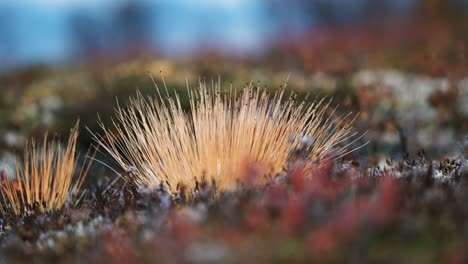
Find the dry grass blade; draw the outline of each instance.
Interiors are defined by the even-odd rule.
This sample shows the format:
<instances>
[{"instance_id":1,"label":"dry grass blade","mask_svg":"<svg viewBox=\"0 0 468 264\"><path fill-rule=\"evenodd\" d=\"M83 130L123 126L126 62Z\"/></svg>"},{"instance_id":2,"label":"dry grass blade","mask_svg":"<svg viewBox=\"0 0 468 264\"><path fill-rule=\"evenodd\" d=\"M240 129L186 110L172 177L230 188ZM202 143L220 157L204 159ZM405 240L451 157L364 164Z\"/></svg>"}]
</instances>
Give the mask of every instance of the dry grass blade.
<instances>
[{"instance_id":1,"label":"dry grass blade","mask_svg":"<svg viewBox=\"0 0 468 264\"><path fill-rule=\"evenodd\" d=\"M322 100L308 104L284 95L284 89L278 90L271 99L266 90L259 90L250 85L237 94L231 90L223 94L218 84L208 89L205 83L201 83L197 89L189 90L190 108L189 114L184 112L178 95L164 97L160 95L155 98L145 98L140 94L130 102L126 109L118 106L113 128L109 129L100 121L104 136L94 134L94 138L99 144L119 165L126 172L122 177L133 180L137 185L152 188L162 183L172 192L176 192L176 185L183 184L193 188L196 178L204 177L208 180L214 179L221 189L233 187L242 175L238 173L246 161L253 162L257 165L262 176L271 175L282 171L290 157L290 149L298 146L304 136L308 136L311 145L308 155L310 160L317 161L328 155L337 155L346 153L346 149L338 146L355 138L355 134L351 133L353 120L349 120L349 115L324 118L330 103Z\"/></svg>"},{"instance_id":2,"label":"dry grass blade","mask_svg":"<svg viewBox=\"0 0 468 264\"><path fill-rule=\"evenodd\" d=\"M77 164L76 146L78 135L78 121L69 137L67 144L64 149L56 140L49 140L46 134L42 143L39 147L34 140L27 144L23 161L18 163L16 169L17 179L12 179L8 177L3 177L1 182L0 189L1 194L0 211L3 215L10 213L17 215L27 212L34 208L43 212L57 210L67 204L69 200L77 194L81 186L90 167L91 162L84 162L80 169ZM77 174L76 180L72 179Z\"/></svg>"}]
</instances>

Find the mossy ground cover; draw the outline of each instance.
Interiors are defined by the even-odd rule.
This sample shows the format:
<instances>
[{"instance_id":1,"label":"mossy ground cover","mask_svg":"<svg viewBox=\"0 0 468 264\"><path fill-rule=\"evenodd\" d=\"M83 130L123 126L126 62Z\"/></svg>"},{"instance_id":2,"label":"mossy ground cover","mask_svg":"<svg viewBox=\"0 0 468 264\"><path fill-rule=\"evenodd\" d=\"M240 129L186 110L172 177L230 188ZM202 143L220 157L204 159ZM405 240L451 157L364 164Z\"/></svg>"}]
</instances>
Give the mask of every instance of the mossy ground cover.
<instances>
[{"instance_id":1,"label":"mossy ground cover","mask_svg":"<svg viewBox=\"0 0 468 264\"><path fill-rule=\"evenodd\" d=\"M468 121L468 82L466 78L446 78L394 69L363 69L344 74L325 72L290 72L232 62L220 67L195 67L190 64L165 61L127 62L91 70L86 66L61 69L32 69L2 76L0 82L0 149L2 157L2 170L14 164L14 154L20 154L26 140L33 136L40 138L47 129L63 139L79 117L82 129L78 144L82 154L93 144L92 136L84 127L92 131L98 131L98 114L106 123L112 117L117 99L122 106L139 90L145 95L156 95L156 89L147 71L153 74L157 83L162 86L161 71L167 86L183 96L187 83L194 88L201 77L208 83L220 80L222 88L231 86L240 90L246 83L274 90L287 83L287 89L296 92L301 99L308 94L310 99L332 97L340 112L360 112L353 130L360 133L367 132L360 143L371 142L367 145L339 160L326 162L305 174L301 149L289 150L297 153L283 172L273 175L261 186L250 183L258 176L253 164L239 169L239 178L248 179L228 190L220 190L215 182L207 181L201 176L194 180L194 188L179 187L171 196L164 185L149 189L119 179L114 171L95 161L79 194L66 209L44 213L34 210L18 216L3 216L1 220L0 253L6 262L90 262L94 263L171 262L229 263L248 262L264 263L279 262L343 262L462 263L466 261L468 210L468 141L465 137ZM94 157L115 169L113 161L99 153ZM188 107L188 98L181 97L182 104Z\"/></svg>"}]
</instances>

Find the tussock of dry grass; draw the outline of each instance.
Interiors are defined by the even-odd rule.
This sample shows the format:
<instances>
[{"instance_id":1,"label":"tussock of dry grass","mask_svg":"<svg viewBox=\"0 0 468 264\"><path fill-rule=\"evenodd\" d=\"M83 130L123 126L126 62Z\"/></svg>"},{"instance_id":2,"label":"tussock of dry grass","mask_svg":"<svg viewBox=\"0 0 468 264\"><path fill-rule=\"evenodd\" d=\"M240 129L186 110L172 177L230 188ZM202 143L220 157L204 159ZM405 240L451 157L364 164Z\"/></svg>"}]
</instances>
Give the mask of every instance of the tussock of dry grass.
<instances>
[{"instance_id":1,"label":"tussock of dry grass","mask_svg":"<svg viewBox=\"0 0 468 264\"><path fill-rule=\"evenodd\" d=\"M16 170L17 179L11 179L8 177L3 177L0 187L1 196L0 211L3 215L10 213L17 215L24 213L33 209L43 212L57 210L63 207L79 190L89 169L90 163L83 163L83 166L78 170L77 165L76 144L78 136L78 122L70 134L66 147L61 146L59 142L55 140L50 140L46 134L42 143L39 147L34 140L27 144L23 161L18 163ZM72 180L77 172L77 176L76 180Z\"/></svg>"},{"instance_id":2,"label":"tussock of dry grass","mask_svg":"<svg viewBox=\"0 0 468 264\"><path fill-rule=\"evenodd\" d=\"M104 136L94 135L96 141L119 165L126 173L122 176L138 185L152 188L162 183L173 193L179 183L193 188L196 178L214 179L221 189L233 187L242 176L239 172L246 162L254 162L260 170L260 175L271 175L282 171L290 157L290 149L298 146L305 135L309 137L310 149L307 155L311 161L318 161L326 156L337 157L346 153L347 147L338 147L343 143L356 138L356 134L351 132L353 119L350 121L350 114L338 117L324 117L330 103L323 100L308 104L304 102L296 102L293 97L287 98L283 89L279 90L271 98L266 90L259 90L250 85L237 94L231 88L229 92L223 94L218 84L209 89L203 82L196 89L188 90L190 101L191 112L184 112L178 95L164 97L160 94L154 98L145 98L140 94L125 108L118 106L113 128L108 129L100 121Z\"/></svg>"}]
</instances>

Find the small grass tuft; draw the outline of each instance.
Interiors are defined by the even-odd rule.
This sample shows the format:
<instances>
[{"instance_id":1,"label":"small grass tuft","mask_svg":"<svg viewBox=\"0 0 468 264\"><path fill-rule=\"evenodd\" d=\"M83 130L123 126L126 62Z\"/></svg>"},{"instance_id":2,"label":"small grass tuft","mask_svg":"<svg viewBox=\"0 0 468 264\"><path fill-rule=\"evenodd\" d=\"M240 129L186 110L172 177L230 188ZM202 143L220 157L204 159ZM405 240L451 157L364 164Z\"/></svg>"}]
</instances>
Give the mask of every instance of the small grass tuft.
<instances>
[{"instance_id":1,"label":"small grass tuft","mask_svg":"<svg viewBox=\"0 0 468 264\"><path fill-rule=\"evenodd\" d=\"M25 149L24 160L17 163L16 170L16 179L9 178L7 171L3 172L0 187L0 211L4 216L10 214L19 215L34 211L38 211L41 213L58 210L67 205L71 198L77 194L81 186L90 167L91 162L84 162L79 171L77 164L76 146L78 135L78 122L77 122L68 139L67 144L64 149L59 142L55 140L50 140L46 133L43 142L39 147L34 139L28 143ZM76 180L72 179L77 174Z\"/></svg>"}]
</instances>

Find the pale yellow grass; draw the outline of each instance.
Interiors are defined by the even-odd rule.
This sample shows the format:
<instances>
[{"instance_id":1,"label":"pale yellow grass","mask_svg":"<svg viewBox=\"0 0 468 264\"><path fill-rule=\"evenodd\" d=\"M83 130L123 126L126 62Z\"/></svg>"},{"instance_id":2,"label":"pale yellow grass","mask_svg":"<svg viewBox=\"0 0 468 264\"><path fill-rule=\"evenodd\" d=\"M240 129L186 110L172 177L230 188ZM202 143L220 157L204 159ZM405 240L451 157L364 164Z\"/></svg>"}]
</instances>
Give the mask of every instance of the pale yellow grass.
<instances>
[{"instance_id":1,"label":"pale yellow grass","mask_svg":"<svg viewBox=\"0 0 468 264\"><path fill-rule=\"evenodd\" d=\"M78 169L77 162L76 147L78 135L78 122L70 134L66 147L61 146L59 142L55 140L49 140L47 135L44 136L43 144L39 145L33 140L27 144L24 156L24 160L17 162L16 171L17 179L10 179L7 174L2 180L0 187L2 201L0 204L0 212L4 215L8 213L18 214L30 212L34 209L42 212L58 210L65 206L78 192L90 167L90 162L84 162L82 166ZM78 177L74 180L75 174Z\"/></svg>"},{"instance_id":2,"label":"pale yellow grass","mask_svg":"<svg viewBox=\"0 0 468 264\"><path fill-rule=\"evenodd\" d=\"M184 113L178 94L171 96L162 96L158 89L159 96L146 98L140 94L131 100L128 107L117 107L113 127L109 129L100 121L103 132L102 136L94 134L95 140L118 164L125 172L121 175L127 180L131 180L139 186L153 188L162 183L174 194L179 183L193 188L196 179L216 180L218 187L222 189L234 187L238 181L242 179L242 167L253 162L259 170L260 182L267 176L280 172L284 169L291 154L290 150L298 146L306 136L309 144L308 158L309 162L318 162L325 157L334 158L346 154L349 141L357 140L356 133L351 132L354 119L350 114L334 117L335 110L331 109L330 115L325 117L330 101L319 100L309 104L304 101L296 102L294 97L286 96L283 88L271 96L267 92L249 85L237 94L231 88L226 93L222 92L218 84L214 84L209 89L205 83L201 83L196 89L189 89L190 111Z\"/></svg>"}]
</instances>

